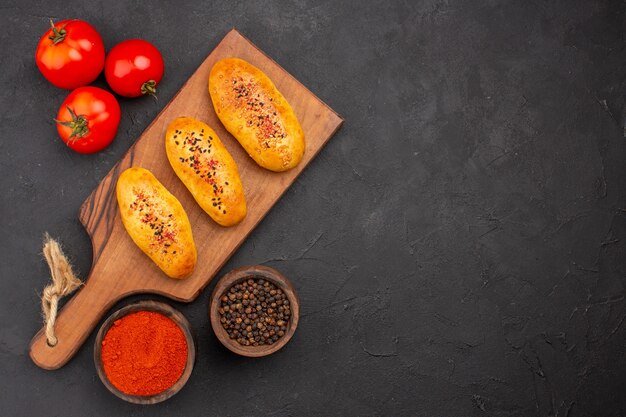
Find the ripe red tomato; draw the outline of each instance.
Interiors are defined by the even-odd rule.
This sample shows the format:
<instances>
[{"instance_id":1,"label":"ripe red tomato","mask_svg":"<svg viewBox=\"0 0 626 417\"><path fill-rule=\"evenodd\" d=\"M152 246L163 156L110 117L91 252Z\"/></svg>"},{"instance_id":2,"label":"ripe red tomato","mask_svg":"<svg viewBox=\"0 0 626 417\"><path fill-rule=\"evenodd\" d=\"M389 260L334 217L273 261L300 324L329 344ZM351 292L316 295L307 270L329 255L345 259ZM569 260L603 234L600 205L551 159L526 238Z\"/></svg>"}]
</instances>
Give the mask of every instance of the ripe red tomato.
<instances>
[{"instance_id":1,"label":"ripe red tomato","mask_svg":"<svg viewBox=\"0 0 626 417\"><path fill-rule=\"evenodd\" d=\"M138 97L146 94L155 95L157 86L163 77L164 69L163 59L157 48L145 40L134 39L124 41L113 47L107 55L105 65L105 77L112 90L121 96L130 97Z\"/></svg>"},{"instance_id":2,"label":"ripe red tomato","mask_svg":"<svg viewBox=\"0 0 626 417\"><path fill-rule=\"evenodd\" d=\"M58 132L63 141L72 149L79 153L88 154L97 152L107 147L114 139L119 125L121 113L119 105L115 97L111 93L96 87L89 86L78 88L70 93L61 106L56 119Z\"/></svg>"},{"instance_id":3,"label":"ripe red tomato","mask_svg":"<svg viewBox=\"0 0 626 417\"><path fill-rule=\"evenodd\" d=\"M52 27L41 37L36 52L36 63L45 78L55 86L66 89L72 89L89 84L96 79L104 67L105 51L102 39L98 32L86 22L81 20L65 20L55 24L50 21Z\"/></svg>"}]
</instances>

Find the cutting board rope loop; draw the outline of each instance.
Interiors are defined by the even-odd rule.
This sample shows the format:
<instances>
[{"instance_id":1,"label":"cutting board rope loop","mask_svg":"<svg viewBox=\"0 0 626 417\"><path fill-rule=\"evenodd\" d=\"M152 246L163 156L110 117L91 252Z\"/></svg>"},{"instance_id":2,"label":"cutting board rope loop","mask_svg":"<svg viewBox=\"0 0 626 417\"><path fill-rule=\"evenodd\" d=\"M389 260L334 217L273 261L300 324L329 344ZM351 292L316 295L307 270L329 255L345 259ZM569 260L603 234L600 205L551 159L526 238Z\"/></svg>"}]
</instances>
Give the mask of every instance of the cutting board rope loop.
<instances>
[{"instance_id":1,"label":"cutting board rope loop","mask_svg":"<svg viewBox=\"0 0 626 417\"><path fill-rule=\"evenodd\" d=\"M44 239L43 254L49 267L52 281L49 285L45 287L41 298L45 329L48 346L54 346L59 342L54 331L54 326L56 319L59 299L72 293L83 284L81 280L75 276L72 266L63 252L58 242L50 237L49 233L45 233Z\"/></svg>"}]
</instances>

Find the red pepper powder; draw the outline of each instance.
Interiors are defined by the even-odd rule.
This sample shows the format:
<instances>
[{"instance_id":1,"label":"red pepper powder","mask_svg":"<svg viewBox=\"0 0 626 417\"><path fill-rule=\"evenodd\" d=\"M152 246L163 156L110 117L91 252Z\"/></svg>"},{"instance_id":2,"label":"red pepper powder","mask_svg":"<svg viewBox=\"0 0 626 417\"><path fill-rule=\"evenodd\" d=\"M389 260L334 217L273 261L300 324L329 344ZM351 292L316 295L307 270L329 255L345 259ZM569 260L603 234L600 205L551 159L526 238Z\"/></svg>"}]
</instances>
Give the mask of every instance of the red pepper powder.
<instances>
[{"instance_id":1,"label":"red pepper powder","mask_svg":"<svg viewBox=\"0 0 626 417\"><path fill-rule=\"evenodd\" d=\"M102 342L102 359L104 371L109 381L118 389L126 394L140 396L148 396L160 393L175 384L181 376L185 368L188 354L188 348L184 333L176 323L162 314L150 311L140 311L127 315L116 321L107 332Z\"/></svg>"}]
</instances>

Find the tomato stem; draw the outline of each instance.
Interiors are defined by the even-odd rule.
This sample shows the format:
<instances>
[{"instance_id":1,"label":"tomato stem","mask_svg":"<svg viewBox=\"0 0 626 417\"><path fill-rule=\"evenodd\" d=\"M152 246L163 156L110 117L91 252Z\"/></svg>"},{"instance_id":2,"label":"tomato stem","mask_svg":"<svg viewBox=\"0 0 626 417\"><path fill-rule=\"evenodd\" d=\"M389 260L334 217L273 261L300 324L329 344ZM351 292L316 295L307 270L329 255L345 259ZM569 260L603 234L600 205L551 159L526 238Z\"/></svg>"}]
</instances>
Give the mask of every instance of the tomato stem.
<instances>
[{"instance_id":1,"label":"tomato stem","mask_svg":"<svg viewBox=\"0 0 626 417\"><path fill-rule=\"evenodd\" d=\"M65 29L66 24L62 25L61 27L57 29L54 24L52 19L50 19L50 22L52 33L53 34L48 37L52 41L54 45L55 45L61 42L65 39L67 33Z\"/></svg>"},{"instance_id":2,"label":"tomato stem","mask_svg":"<svg viewBox=\"0 0 626 417\"><path fill-rule=\"evenodd\" d=\"M74 142L74 141L83 137L89 133L88 122L87 118L83 115L77 115L68 105L66 107L72 117L72 121L62 121L54 119L55 122L61 125L69 127L72 129L72 132L68 139L67 143L68 145Z\"/></svg>"},{"instance_id":3,"label":"tomato stem","mask_svg":"<svg viewBox=\"0 0 626 417\"><path fill-rule=\"evenodd\" d=\"M150 80L146 82L141 86L141 93L144 95L148 94L154 96L156 99L156 81L154 80Z\"/></svg>"}]
</instances>

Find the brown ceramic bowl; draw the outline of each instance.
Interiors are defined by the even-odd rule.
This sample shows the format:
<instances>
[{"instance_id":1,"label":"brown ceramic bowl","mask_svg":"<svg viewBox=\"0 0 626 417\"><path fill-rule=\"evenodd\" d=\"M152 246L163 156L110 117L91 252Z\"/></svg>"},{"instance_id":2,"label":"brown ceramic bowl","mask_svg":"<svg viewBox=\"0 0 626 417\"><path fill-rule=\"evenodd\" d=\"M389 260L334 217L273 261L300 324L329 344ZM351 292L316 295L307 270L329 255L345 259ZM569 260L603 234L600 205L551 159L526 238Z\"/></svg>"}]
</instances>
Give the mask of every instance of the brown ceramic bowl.
<instances>
[{"instance_id":1,"label":"brown ceramic bowl","mask_svg":"<svg viewBox=\"0 0 626 417\"><path fill-rule=\"evenodd\" d=\"M299 300L292 284L287 278L277 271L269 267L258 265L239 267L228 273L219 280L211 296L210 303L209 312L211 324L215 334L222 344L231 351L237 354L248 357L260 357L269 355L279 350L289 342L293 335L297 327L299 318ZM218 310L220 306L220 298L228 291L230 287L241 281L246 280L252 278L261 278L271 282L283 291L286 295L290 303L291 311L291 316L285 334L274 343L270 345L254 346L245 346L240 344L235 340L230 338L220 321L220 316Z\"/></svg>"},{"instance_id":2,"label":"brown ceramic bowl","mask_svg":"<svg viewBox=\"0 0 626 417\"><path fill-rule=\"evenodd\" d=\"M102 325L96 337L94 349L94 360L97 372L100 379L107 389L119 398L132 403L141 404L155 404L166 400L180 391L190 377L194 365L196 352L194 340L191 331L191 326L185 317L178 311L166 304L155 301L139 301L139 302L125 306L112 314ZM102 341L107 332L116 320L120 319L126 315L139 311L151 311L159 313L171 319L181 328L186 339L188 349L187 362L184 370L181 376L177 382L169 388L157 394L149 396L137 396L124 393L111 384L104 371L101 355L102 347Z\"/></svg>"}]
</instances>

